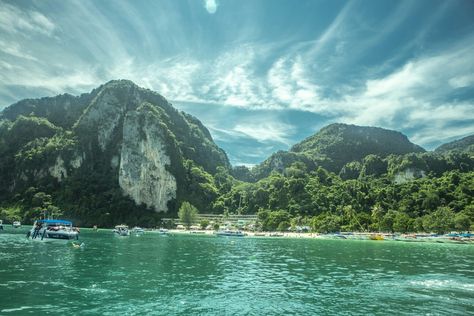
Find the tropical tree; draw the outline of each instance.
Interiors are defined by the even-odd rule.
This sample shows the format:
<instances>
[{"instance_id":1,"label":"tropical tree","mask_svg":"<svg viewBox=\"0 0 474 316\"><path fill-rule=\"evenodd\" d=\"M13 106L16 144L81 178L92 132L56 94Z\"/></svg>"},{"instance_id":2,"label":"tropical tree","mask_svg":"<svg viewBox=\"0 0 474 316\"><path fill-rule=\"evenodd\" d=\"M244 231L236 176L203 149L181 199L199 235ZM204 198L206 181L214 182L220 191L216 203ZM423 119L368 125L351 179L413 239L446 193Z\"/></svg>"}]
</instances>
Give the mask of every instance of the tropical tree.
<instances>
[{"instance_id":1,"label":"tropical tree","mask_svg":"<svg viewBox=\"0 0 474 316\"><path fill-rule=\"evenodd\" d=\"M454 228L454 213L450 208L446 207L438 207L436 211L429 215L424 216L423 224L424 228L437 233L442 234L448 232Z\"/></svg>"},{"instance_id":2,"label":"tropical tree","mask_svg":"<svg viewBox=\"0 0 474 316\"><path fill-rule=\"evenodd\" d=\"M412 224L412 219L406 214L401 212L397 212L393 220L393 231L404 233L410 231L413 225Z\"/></svg>"},{"instance_id":3,"label":"tropical tree","mask_svg":"<svg viewBox=\"0 0 474 316\"><path fill-rule=\"evenodd\" d=\"M312 229L318 232L326 233L335 232L339 231L341 227L341 217L336 215L327 213L323 213L318 216L313 217L312 224L311 222Z\"/></svg>"},{"instance_id":4,"label":"tropical tree","mask_svg":"<svg viewBox=\"0 0 474 316\"><path fill-rule=\"evenodd\" d=\"M194 221L195 222L197 218L198 212L197 208L193 206L193 205L186 201L184 202L183 202L178 212L178 216L180 220L184 225L188 230Z\"/></svg>"},{"instance_id":5,"label":"tropical tree","mask_svg":"<svg viewBox=\"0 0 474 316\"><path fill-rule=\"evenodd\" d=\"M454 218L454 226L457 231L468 231L470 228L471 224L471 220L468 215L462 212L457 214L456 215Z\"/></svg>"},{"instance_id":6,"label":"tropical tree","mask_svg":"<svg viewBox=\"0 0 474 316\"><path fill-rule=\"evenodd\" d=\"M201 229L206 229L210 222L208 221L210 220L203 219L202 221L201 219L200 225Z\"/></svg>"}]
</instances>

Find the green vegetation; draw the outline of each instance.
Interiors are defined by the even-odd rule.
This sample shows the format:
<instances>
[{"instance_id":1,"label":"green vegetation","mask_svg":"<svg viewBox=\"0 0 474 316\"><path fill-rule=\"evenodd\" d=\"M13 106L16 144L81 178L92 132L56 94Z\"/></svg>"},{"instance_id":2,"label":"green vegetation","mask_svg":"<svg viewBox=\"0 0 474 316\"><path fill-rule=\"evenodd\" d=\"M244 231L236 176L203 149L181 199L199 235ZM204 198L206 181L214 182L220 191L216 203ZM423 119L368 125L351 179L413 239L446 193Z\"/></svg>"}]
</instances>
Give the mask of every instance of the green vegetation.
<instances>
[{"instance_id":1,"label":"green vegetation","mask_svg":"<svg viewBox=\"0 0 474 316\"><path fill-rule=\"evenodd\" d=\"M285 231L304 226L319 232L332 232L344 230L401 232L428 231L441 233L453 230L465 231L474 229L474 155L471 136L441 147L434 152L426 152L420 147L411 143L402 133L379 128L332 124L293 147L290 151L277 152L251 171L243 166L231 168L226 155L213 141L209 131L196 118L176 110L159 94L136 86L128 81L112 81L87 94L76 97L68 95L19 102L1 112L0 120L0 218L25 222L44 216L62 216L73 220L80 226L111 226L122 223L147 227L161 226L161 217L179 217L188 227L198 209L206 213L225 214L258 214L258 229ZM115 127L107 129L109 116L119 110L134 112L141 140L151 137L161 140L170 161L166 168L177 181L176 196L168 202L168 213L158 213L145 205L138 205L124 193L119 184L120 153L123 143L123 116L118 117ZM98 140L105 135L111 140L105 146ZM101 107L117 106L109 109L100 115ZM150 127L154 127L157 134L149 135ZM207 227L209 222L201 222L201 227Z\"/></svg>"},{"instance_id":2,"label":"green vegetation","mask_svg":"<svg viewBox=\"0 0 474 316\"><path fill-rule=\"evenodd\" d=\"M27 192L31 187L37 192L42 192L51 197L51 204L63 211L64 217L74 220L77 225L86 226L96 225L109 227L122 223L148 227L161 225L161 217L176 217L179 205L185 200L202 209L211 209L220 188L215 185L214 176L218 177L218 169L229 170L230 166L226 154L213 142L208 130L194 117L176 110L159 94L139 87L128 81L121 80L110 82L89 93L77 97L62 95L56 97L21 101L5 109L0 116L0 210L18 210L16 214L26 223L44 214L47 208L31 205ZM166 167L178 183L176 198L168 202L168 214L158 213L145 205L136 205L130 197L125 196L119 185L118 167L123 137L123 117L119 117L116 128L108 131L110 141L106 148L101 147L99 140L107 125L112 113L119 113L122 106L135 113L142 139L147 137L146 129L152 125L160 128L159 138L163 142L171 163ZM113 104L118 109L107 109L107 104Z\"/></svg>"},{"instance_id":3,"label":"green vegetation","mask_svg":"<svg viewBox=\"0 0 474 316\"><path fill-rule=\"evenodd\" d=\"M178 216L180 220L187 229L189 229L191 225L195 222L197 218L198 212L197 208L192 205L188 202L184 201L186 202L183 202L178 212Z\"/></svg>"},{"instance_id":4,"label":"green vegetation","mask_svg":"<svg viewBox=\"0 0 474 316\"><path fill-rule=\"evenodd\" d=\"M461 139L448 143L442 145L435 149L435 152L447 152L451 151L462 152L474 152L474 135L470 135Z\"/></svg>"},{"instance_id":5,"label":"green vegetation","mask_svg":"<svg viewBox=\"0 0 474 316\"><path fill-rule=\"evenodd\" d=\"M303 153L310 157L316 162L328 170L335 172L339 172L344 165L352 161L360 161L370 154L379 156L383 158L391 154L400 155L412 153L424 152L424 149L410 142L405 135L398 132L375 127L365 127L343 124L332 124L323 128L316 134L295 145L291 149L292 152Z\"/></svg>"}]
</instances>

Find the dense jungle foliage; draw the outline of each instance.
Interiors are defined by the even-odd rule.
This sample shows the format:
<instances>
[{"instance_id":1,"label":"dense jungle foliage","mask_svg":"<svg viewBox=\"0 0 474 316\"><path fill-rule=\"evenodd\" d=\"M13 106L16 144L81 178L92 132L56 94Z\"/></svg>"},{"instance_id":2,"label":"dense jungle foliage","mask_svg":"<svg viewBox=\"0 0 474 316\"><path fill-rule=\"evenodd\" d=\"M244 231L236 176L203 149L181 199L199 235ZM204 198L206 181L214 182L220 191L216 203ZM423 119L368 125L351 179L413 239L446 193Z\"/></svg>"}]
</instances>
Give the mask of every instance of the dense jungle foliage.
<instances>
[{"instance_id":1,"label":"dense jungle foliage","mask_svg":"<svg viewBox=\"0 0 474 316\"><path fill-rule=\"evenodd\" d=\"M63 95L57 97L22 101L4 110L0 117L0 219L8 221L19 220L26 223L42 216L61 216L74 220L77 225L88 226L96 225L109 227L122 222L147 227L160 226L162 217L176 217L182 202L188 202L197 208L200 213L237 214L258 214L258 229L284 231L306 226L317 232L351 231L444 232L454 230L465 231L474 229L474 137L467 137L459 141L444 145L434 152L428 152L411 142L401 133L378 128L338 124L330 125L286 151L277 152L261 164L250 170L242 166L231 168L224 152L215 145L207 129L196 118L176 110L159 95L132 85L128 82L119 81L107 84L79 97ZM84 112L98 102L103 89L113 89L120 91L117 95L118 102L129 102L129 94L138 94L143 102L135 107L139 116L159 122L171 164L167 167L177 180L177 196L168 205L169 213L158 213L144 205L137 205L123 193L118 184L118 172L111 162L119 149L120 134L115 135L118 143L101 151L96 134L100 133L101 125L92 129L83 127L79 122ZM58 157L67 161L80 160L80 168L66 168L53 178L51 167L61 162Z\"/></svg>"}]
</instances>

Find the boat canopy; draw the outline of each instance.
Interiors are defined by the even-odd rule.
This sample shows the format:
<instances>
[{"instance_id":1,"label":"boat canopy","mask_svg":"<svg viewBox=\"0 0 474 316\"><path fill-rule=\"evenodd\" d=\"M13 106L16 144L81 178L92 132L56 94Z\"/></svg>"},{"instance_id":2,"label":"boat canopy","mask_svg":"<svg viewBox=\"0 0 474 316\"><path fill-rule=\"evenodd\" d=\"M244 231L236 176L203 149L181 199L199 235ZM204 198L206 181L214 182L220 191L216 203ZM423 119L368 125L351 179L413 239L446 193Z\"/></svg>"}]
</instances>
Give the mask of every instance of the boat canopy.
<instances>
[{"instance_id":1,"label":"boat canopy","mask_svg":"<svg viewBox=\"0 0 474 316\"><path fill-rule=\"evenodd\" d=\"M35 222L39 223L43 223L57 225L72 225L72 223L71 221L56 219L47 219L43 220L39 220Z\"/></svg>"}]
</instances>

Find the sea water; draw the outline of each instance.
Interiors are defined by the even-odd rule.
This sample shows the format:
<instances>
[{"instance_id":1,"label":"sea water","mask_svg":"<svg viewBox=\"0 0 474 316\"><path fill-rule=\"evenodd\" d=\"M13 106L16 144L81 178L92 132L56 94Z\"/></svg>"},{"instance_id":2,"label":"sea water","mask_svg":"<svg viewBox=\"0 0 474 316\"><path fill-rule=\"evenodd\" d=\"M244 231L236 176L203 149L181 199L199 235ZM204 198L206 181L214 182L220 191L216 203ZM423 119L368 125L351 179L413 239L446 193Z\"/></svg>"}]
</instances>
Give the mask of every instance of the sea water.
<instances>
[{"instance_id":1,"label":"sea water","mask_svg":"<svg viewBox=\"0 0 474 316\"><path fill-rule=\"evenodd\" d=\"M163 235L148 232L140 236L117 237L109 230L82 230L79 242L84 246L75 248L70 241L33 241L25 238L26 229L7 228L0 232L0 315L58 314L91 315L340 315L464 315L474 314L474 244L407 243L394 241L378 241L219 237L194 235Z\"/></svg>"}]
</instances>

